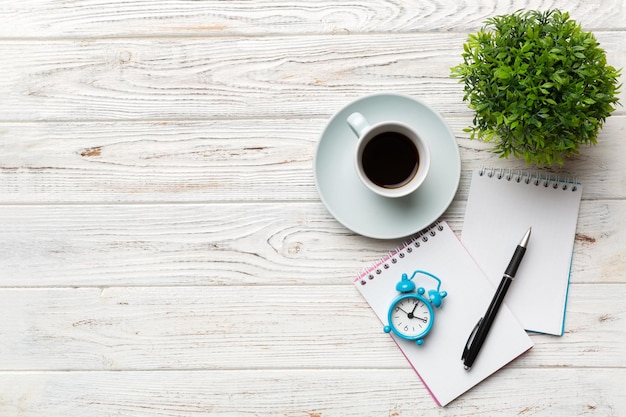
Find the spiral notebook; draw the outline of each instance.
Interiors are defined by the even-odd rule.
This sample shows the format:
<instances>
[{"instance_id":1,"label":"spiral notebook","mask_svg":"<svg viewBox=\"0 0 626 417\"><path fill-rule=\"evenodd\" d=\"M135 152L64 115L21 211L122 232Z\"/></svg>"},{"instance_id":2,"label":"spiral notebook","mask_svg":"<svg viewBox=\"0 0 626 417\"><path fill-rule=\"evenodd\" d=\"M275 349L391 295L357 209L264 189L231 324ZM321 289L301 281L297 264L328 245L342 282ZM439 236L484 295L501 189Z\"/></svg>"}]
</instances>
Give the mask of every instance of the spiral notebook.
<instances>
[{"instance_id":1,"label":"spiral notebook","mask_svg":"<svg viewBox=\"0 0 626 417\"><path fill-rule=\"evenodd\" d=\"M355 285L382 323L379 329L380 337L389 337L382 329L386 325L389 306L399 294L396 290L396 285L404 273L411 275L417 270L427 271L441 279L441 290L447 292L440 309L435 308L433 327L421 346L390 333L395 342L438 404L444 406L532 347L532 341L509 309L504 306L498 315L477 361L469 372L464 369L460 356L475 325L485 312L494 293L494 289L465 249L455 234L444 221L426 229L397 251L365 271L355 279ZM414 277L415 284L428 290L435 287L436 283L427 275L421 274Z\"/></svg>"},{"instance_id":2,"label":"spiral notebook","mask_svg":"<svg viewBox=\"0 0 626 417\"><path fill-rule=\"evenodd\" d=\"M573 181L530 172L501 169L483 169L473 171L461 240L493 285L498 284L516 246L526 230L532 226L532 234L523 260L519 268L513 284L504 301L528 331L559 335L563 335L571 262L578 215L583 186Z\"/></svg>"}]
</instances>

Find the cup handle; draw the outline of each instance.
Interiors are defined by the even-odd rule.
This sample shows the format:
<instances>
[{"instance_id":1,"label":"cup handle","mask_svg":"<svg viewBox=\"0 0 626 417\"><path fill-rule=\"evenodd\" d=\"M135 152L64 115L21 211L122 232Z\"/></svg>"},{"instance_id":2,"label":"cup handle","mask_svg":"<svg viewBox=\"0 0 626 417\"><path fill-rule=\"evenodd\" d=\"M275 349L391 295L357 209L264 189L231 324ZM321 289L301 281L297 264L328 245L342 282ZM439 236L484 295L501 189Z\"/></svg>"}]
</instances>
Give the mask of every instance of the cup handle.
<instances>
[{"instance_id":1,"label":"cup handle","mask_svg":"<svg viewBox=\"0 0 626 417\"><path fill-rule=\"evenodd\" d=\"M363 115L357 112L353 112L346 120L351 129L356 135L357 137L361 137L366 130L369 129L370 125L364 117Z\"/></svg>"}]
</instances>

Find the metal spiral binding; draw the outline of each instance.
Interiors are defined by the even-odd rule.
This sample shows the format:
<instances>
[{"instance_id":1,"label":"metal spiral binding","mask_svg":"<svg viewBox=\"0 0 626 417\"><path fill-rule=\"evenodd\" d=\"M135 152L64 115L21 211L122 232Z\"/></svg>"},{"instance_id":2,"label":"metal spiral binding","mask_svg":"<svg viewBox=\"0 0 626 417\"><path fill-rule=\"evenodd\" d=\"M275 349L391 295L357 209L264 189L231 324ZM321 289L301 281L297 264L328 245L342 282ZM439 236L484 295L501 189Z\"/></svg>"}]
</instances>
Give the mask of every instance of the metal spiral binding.
<instances>
[{"instance_id":1,"label":"metal spiral binding","mask_svg":"<svg viewBox=\"0 0 626 417\"><path fill-rule=\"evenodd\" d=\"M530 185L541 186L545 188L551 187L556 190L560 189L563 191L570 190L574 192L578 190L577 184L581 184L575 178L567 177L563 178L556 174L541 175L537 172L518 169L498 168L489 168L481 167L478 172L479 176L486 176L490 178L501 179L508 181L513 181Z\"/></svg>"},{"instance_id":2,"label":"metal spiral binding","mask_svg":"<svg viewBox=\"0 0 626 417\"><path fill-rule=\"evenodd\" d=\"M429 238L435 237L437 233L444 229L443 225L438 221L425 228L417 234L410 240L395 250L396 251L389 252L386 256L382 258L371 267L367 269L359 275L361 285L366 285L368 281L374 280L376 276L381 274L385 270L389 269L391 265L389 265L398 263L399 259L404 259L407 253L411 253L415 248L419 248L423 243L428 242Z\"/></svg>"}]
</instances>

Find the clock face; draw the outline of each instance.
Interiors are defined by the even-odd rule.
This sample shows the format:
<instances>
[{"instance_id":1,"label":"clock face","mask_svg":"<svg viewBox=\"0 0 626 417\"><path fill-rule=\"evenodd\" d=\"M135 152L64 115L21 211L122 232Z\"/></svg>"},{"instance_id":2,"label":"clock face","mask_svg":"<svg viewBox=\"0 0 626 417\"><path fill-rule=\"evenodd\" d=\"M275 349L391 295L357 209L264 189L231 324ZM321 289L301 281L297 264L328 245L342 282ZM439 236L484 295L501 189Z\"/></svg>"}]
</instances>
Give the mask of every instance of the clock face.
<instances>
[{"instance_id":1,"label":"clock face","mask_svg":"<svg viewBox=\"0 0 626 417\"><path fill-rule=\"evenodd\" d=\"M409 339L416 339L422 337L429 331L432 326L433 320L433 309L426 300L419 296L414 294L408 294L399 298L391 305L389 313L389 323L395 333L404 338Z\"/></svg>"}]
</instances>

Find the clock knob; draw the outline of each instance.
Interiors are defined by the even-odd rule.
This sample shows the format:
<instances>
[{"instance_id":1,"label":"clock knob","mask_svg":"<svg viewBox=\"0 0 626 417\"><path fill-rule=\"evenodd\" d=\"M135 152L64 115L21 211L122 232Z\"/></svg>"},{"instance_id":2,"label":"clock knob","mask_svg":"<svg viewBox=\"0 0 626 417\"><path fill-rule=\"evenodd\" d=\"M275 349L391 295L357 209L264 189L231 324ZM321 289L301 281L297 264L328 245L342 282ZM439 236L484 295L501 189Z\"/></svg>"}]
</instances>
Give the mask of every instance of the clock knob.
<instances>
[{"instance_id":1,"label":"clock knob","mask_svg":"<svg viewBox=\"0 0 626 417\"><path fill-rule=\"evenodd\" d=\"M442 304L443 298L447 297L447 292L445 291L438 292L435 290L429 290L428 294L430 302L436 307L440 307Z\"/></svg>"},{"instance_id":2,"label":"clock knob","mask_svg":"<svg viewBox=\"0 0 626 417\"><path fill-rule=\"evenodd\" d=\"M401 281L397 283L396 288L396 290L402 293L406 293L409 292L414 291L416 286L414 282L409 279L406 273L403 273L402 276Z\"/></svg>"}]
</instances>

